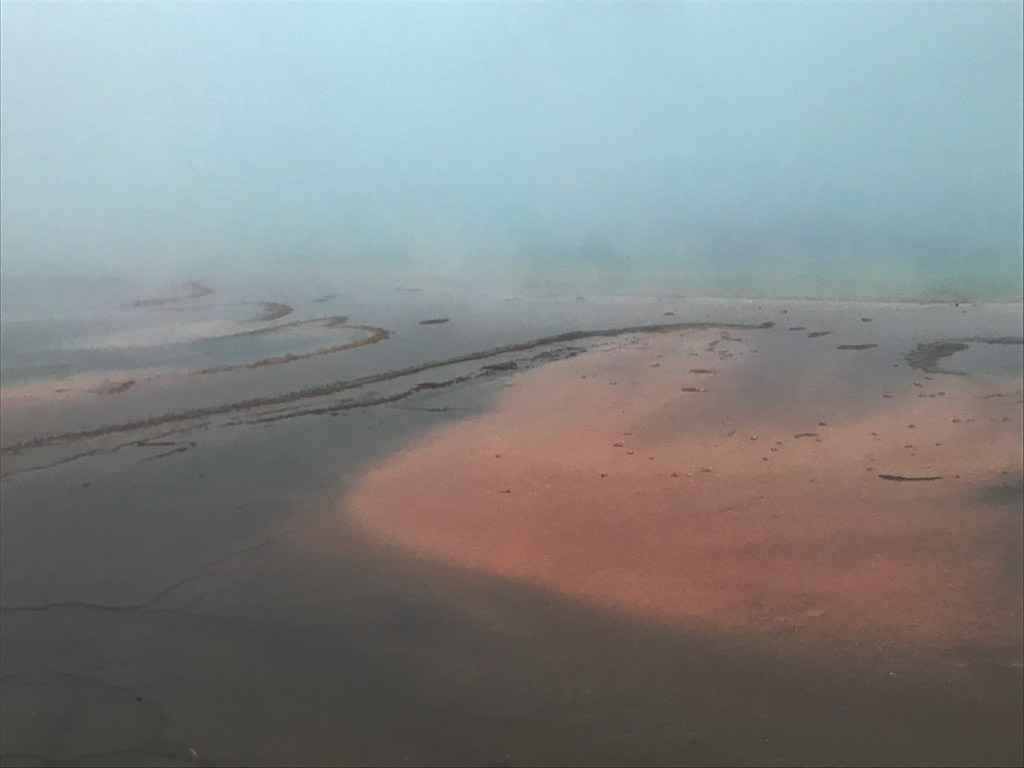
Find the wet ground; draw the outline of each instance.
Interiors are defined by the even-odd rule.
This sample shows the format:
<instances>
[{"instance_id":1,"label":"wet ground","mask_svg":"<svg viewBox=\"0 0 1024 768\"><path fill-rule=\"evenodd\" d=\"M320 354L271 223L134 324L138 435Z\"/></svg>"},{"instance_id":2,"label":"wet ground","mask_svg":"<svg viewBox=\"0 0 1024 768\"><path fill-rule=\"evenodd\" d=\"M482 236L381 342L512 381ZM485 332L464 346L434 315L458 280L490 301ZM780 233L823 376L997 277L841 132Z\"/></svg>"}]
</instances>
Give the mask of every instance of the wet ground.
<instances>
[{"instance_id":1,"label":"wet ground","mask_svg":"<svg viewBox=\"0 0 1024 768\"><path fill-rule=\"evenodd\" d=\"M375 529L372 508L355 503L405 455L438 450L438 439L502 413L503 402L540 376L548 386L579 365L619 403L651 403L638 363L654 374L678 366L678 397L644 417L647 439L665 449L689 429L707 454L643 460L665 476L625 484L716 482L721 489L809 471L820 480L853 462L834 430L884 431L856 421L866 402L933 415L889 435L872 463L854 467L873 483L869 507L888 514L886 499L904 498L916 521L927 520L930 500L975 497L970 514L988 516L981 529L956 528L978 552L1001 531L1005 591L1020 574L1020 412L1020 345L973 341L1019 335L1020 307L864 305L696 300L490 300L402 290L380 296L319 286L249 297L294 308L269 324L346 315L350 324L387 329L387 339L322 355L198 376L192 368L114 392L66 392L68 380L36 379L32 399L3 398L0 617L0 759L3 765L674 764L1021 764L1023 701L1018 596L1001 594L1010 613L979 618L957 602L941 631L906 622L885 639L812 629L829 611L769 630L749 616L774 618L770 611L730 614L728 623L688 610L634 610L630 603L652 572L623 560L616 583L635 586L606 601L525 570L513 573L402 537L431 510L439 489L401 487L407 509ZM524 490L509 478L483 473L488 496L470 510L493 516L502 509L520 547L559 553L511 512ZM638 435L618 435L588 453L589 486L618 478L642 452ZM950 480L942 448L902 437L938 428L939 422L981 448L981 458ZM949 574L913 589L983 584L992 574L952 560ZM957 373L930 372L912 352L937 341L968 345L932 362ZM779 539L757 551L771 584L793 551ZM710 401L727 390L732 424L712 434ZM896 574L928 576L935 552L917 550ZM445 465L449 492L462 488L476 456ZM829 413L810 418L804 397L829 383ZM835 557L856 563L865 538L834 538ZM218 299L222 286L176 303L127 308L142 312ZM472 519L447 521L454 542L474 531ZM737 587L734 554L721 560L721 582ZM548 402L553 426L575 398ZM573 551L563 523L553 523L549 535ZM847 605L846 618L870 616L870 602ZM744 451L731 447L728 430L744 431ZM897 483L881 476L920 478L941 475L943 480ZM524 394L535 423L545 407ZM561 507L538 503L555 521ZM953 401L972 407L945 414Z\"/></svg>"}]
</instances>

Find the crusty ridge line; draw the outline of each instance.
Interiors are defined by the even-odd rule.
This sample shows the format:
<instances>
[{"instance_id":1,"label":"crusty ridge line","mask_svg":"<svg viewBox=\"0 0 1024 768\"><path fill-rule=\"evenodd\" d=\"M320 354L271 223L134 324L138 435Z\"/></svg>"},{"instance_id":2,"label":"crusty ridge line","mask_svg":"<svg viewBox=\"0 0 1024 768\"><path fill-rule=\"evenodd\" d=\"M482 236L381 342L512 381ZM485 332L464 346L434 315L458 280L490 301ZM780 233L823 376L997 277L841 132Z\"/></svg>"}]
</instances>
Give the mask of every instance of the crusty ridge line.
<instances>
[{"instance_id":1,"label":"crusty ridge line","mask_svg":"<svg viewBox=\"0 0 1024 768\"><path fill-rule=\"evenodd\" d=\"M702 322L629 326L612 329L573 331L502 346L445 359L349 380L331 382L323 385L270 396L258 397L232 403L169 413L144 419L107 425L91 429L46 436L0 448L0 454L12 454L57 443L99 437L185 421L330 395L369 384L392 380L434 369L550 345L593 338L609 337L638 333L662 333L689 330L709 330L713 329L744 330L770 329L775 323L768 321L757 325Z\"/></svg>"}]
</instances>

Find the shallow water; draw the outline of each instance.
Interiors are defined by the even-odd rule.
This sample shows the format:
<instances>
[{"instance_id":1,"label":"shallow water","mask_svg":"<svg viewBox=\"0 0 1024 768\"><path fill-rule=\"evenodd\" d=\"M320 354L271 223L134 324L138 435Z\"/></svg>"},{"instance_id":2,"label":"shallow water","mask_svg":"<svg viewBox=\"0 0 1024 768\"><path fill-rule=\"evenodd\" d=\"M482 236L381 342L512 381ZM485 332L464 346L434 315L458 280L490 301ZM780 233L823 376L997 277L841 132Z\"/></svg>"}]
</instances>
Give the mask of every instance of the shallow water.
<instances>
[{"instance_id":1,"label":"shallow water","mask_svg":"<svg viewBox=\"0 0 1024 768\"><path fill-rule=\"evenodd\" d=\"M183 327L211 323L246 328L264 301L291 305L293 312L264 326L347 314L350 323L389 331L372 344L302 358L310 339L280 334L274 343L297 354L272 365L166 376L160 356L173 351L187 367L207 340L129 348L150 366L125 390L96 389L94 377L50 378L3 388L0 693L4 764L551 764L1016 763L1021 759L1020 567L1024 561L1019 486L1023 474L1020 344L973 343L938 362L961 373L923 372L907 359L920 345L956 339L1013 337L1021 325L1019 304L966 306L625 297L518 297L413 285L365 286L325 282L251 286L211 283L213 293L174 304ZM147 343L166 331L167 305L129 305L175 292L160 286L110 299L103 321L77 330L79 340L133 332Z\"/></svg>"}]
</instances>

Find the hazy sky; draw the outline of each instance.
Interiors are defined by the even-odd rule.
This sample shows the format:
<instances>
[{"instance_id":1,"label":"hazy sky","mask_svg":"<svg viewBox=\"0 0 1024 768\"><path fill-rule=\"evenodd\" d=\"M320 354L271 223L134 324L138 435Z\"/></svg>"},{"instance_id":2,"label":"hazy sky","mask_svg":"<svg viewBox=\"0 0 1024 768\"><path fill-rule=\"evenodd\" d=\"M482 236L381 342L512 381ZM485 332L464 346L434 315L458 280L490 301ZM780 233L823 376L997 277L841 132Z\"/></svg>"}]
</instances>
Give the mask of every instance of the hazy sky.
<instances>
[{"instance_id":1,"label":"hazy sky","mask_svg":"<svg viewBox=\"0 0 1024 768\"><path fill-rule=\"evenodd\" d=\"M1021 275L1022 157L1022 3L415 3L102 3L4 3L2 7L2 261L6 274L39 268L199 269L216 265L384 265L393 270L590 269L611 274L701 269L759 275L771 267L845 273L979 275L1006 283Z\"/></svg>"}]
</instances>

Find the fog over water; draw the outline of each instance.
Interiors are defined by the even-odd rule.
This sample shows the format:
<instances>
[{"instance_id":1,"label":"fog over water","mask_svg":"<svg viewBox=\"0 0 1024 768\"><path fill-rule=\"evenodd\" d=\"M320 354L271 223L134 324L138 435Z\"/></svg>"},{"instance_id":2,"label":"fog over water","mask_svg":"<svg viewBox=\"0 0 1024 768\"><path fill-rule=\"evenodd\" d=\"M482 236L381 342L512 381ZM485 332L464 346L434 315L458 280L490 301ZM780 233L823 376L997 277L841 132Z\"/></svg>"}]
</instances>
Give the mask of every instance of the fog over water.
<instances>
[{"instance_id":1,"label":"fog over water","mask_svg":"<svg viewBox=\"0 0 1024 768\"><path fill-rule=\"evenodd\" d=\"M1024 290L1024 3L895 1L340 2L0 0L0 765L492 765L1024 765Z\"/></svg>"},{"instance_id":2,"label":"fog over water","mask_svg":"<svg viewBox=\"0 0 1024 768\"><path fill-rule=\"evenodd\" d=\"M402 284L433 278L483 282L511 290L858 298L1020 300L1022 269L1022 5L1016 2L701 4L694 3L524 4L437 3L127 4L5 3L2 10L2 265L4 282L35 276L133 276L203 279L240 271L372 276Z\"/></svg>"}]
</instances>

